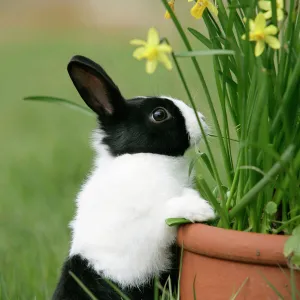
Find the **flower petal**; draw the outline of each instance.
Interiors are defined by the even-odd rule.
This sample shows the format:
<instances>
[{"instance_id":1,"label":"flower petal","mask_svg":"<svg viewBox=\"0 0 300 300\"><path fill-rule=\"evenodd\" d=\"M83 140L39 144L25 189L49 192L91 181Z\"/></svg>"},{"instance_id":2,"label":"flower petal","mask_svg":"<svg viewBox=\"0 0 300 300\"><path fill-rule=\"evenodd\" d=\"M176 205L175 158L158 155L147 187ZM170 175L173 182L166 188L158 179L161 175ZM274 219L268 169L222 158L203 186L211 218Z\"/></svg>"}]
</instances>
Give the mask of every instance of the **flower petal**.
<instances>
[{"instance_id":1,"label":"flower petal","mask_svg":"<svg viewBox=\"0 0 300 300\"><path fill-rule=\"evenodd\" d=\"M164 17L166 19L170 19L171 17L169 12L167 11L166 10Z\"/></svg>"},{"instance_id":2,"label":"flower petal","mask_svg":"<svg viewBox=\"0 0 300 300\"><path fill-rule=\"evenodd\" d=\"M255 30L259 31L263 31L265 29L266 25L266 20L263 13L260 13L256 16L255 21Z\"/></svg>"},{"instance_id":3,"label":"flower petal","mask_svg":"<svg viewBox=\"0 0 300 300\"><path fill-rule=\"evenodd\" d=\"M151 45L155 45L155 46L159 44L159 36L157 30L153 27L149 29L148 34L147 44Z\"/></svg>"},{"instance_id":4,"label":"flower petal","mask_svg":"<svg viewBox=\"0 0 300 300\"><path fill-rule=\"evenodd\" d=\"M134 39L130 41L131 46L132 45L141 46L146 45L146 41L138 39Z\"/></svg>"},{"instance_id":5,"label":"flower petal","mask_svg":"<svg viewBox=\"0 0 300 300\"><path fill-rule=\"evenodd\" d=\"M158 57L158 60L164 65L167 70L171 70L172 68L172 64L168 56L164 53L160 53Z\"/></svg>"},{"instance_id":6,"label":"flower petal","mask_svg":"<svg viewBox=\"0 0 300 300\"><path fill-rule=\"evenodd\" d=\"M206 6L198 3L200 1L197 1L197 2L192 8L190 12L193 17L197 19L200 19L202 17L203 13L206 8Z\"/></svg>"},{"instance_id":7,"label":"flower petal","mask_svg":"<svg viewBox=\"0 0 300 300\"><path fill-rule=\"evenodd\" d=\"M188 2L191 2L195 0L193 0L188 0Z\"/></svg>"},{"instance_id":8,"label":"flower petal","mask_svg":"<svg viewBox=\"0 0 300 300\"><path fill-rule=\"evenodd\" d=\"M278 8L277 9L277 17L278 21L279 21L283 20L284 16L284 13L282 9Z\"/></svg>"},{"instance_id":9,"label":"flower petal","mask_svg":"<svg viewBox=\"0 0 300 300\"><path fill-rule=\"evenodd\" d=\"M280 48L280 44L279 40L275 37L271 36L266 36L265 39L266 43L272 48L274 49L278 49Z\"/></svg>"},{"instance_id":10,"label":"flower petal","mask_svg":"<svg viewBox=\"0 0 300 300\"><path fill-rule=\"evenodd\" d=\"M146 72L149 74L155 73L154 72L157 66L157 62L158 64L157 60L147 60L146 65Z\"/></svg>"},{"instance_id":11,"label":"flower petal","mask_svg":"<svg viewBox=\"0 0 300 300\"><path fill-rule=\"evenodd\" d=\"M283 9L284 7L284 1L282 0L277 0L276 3L277 3L277 7L280 9Z\"/></svg>"},{"instance_id":12,"label":"flower petal","mask_svg":"<svg viewBox=\"0 0 300 300\"><path fill-rule=\"evenodd\" d=\"M159 52L163 52L170 53L172 52L172 47L169 45L165 43L163 43L159 45L158 46L157 48Z\"/></svg>"},{"instance_id":13,"label":"flower petal","mask_svg":"<svg viewBox=\"0 0 300 300\"><path fill-rule=\"evenodd\" d=\"M216 16L218 16L218 10L217 8L213 3L209 2L207 3L207 7L210 11L210 12Z\"/></svg>"},{"instance_id":14,"label":"flower petal","mask_svg":"<svg viewBox=\"0 0 300 300\"><path fill-rule=\"evenodd\" d=\"M253 31L255 28L255 24L253 20L251 19L249 19L249 27L250 31ZM246 25L247 22L247 18L244 17L243 20L243 21Z\"/></svg>"},{"instance_id":15,"label":"flower petal","mask_svg":"<svg viewBox=\"0 0 300 300\"><path fill-rule=\"evenodd\" d=\"M267 11L271 10L271 1L259 1L258 4L259 8L263 10Z\"/></svg>"},{"instance_id":16,"label":"flower petal","mask_svg":"<svg viewBox=\"0 0 300 300\"><path fill-rule=\"evenodd\" d=\"M136 49L133 53L133 57L137 59L138 60L140 60L144 58L145 56L145 47L140 47Z\"/></svg>"},{"instance_id":17,"label":"flower petal","mask_svg":"<svg viewBox=\"0 0 300 300\"><path fill-rule=\"evenodd\" d=\"M249 27L250 31L253 31L255 28L255 24L253 20L251 18L249 21Z\"/></svg>"},{"instance_id":18,"label":"flower petal","mask_svg":"<svg viewBox=\"0 0 300 300\"><path fill-rule=\"evenodd\" d=\"M255 34L251 32L250 31L249 37L249 41L257 41L257 38Z\"/></svg>"},{"instance_id":19,"label":"flower petal","mask_svg":"<svg viewBox=\"0 0 300 300\"><path fill-rule=\"evenodd\" d=\"M273 25L268 25L270 26L266 27L264 31L265 35L273 35L277 34L278 30L278 29L277 27Z\"/></svg>"},{"instance_id":20,"label":"flower petal","mask_svg":"<svg viewBox=\"0 0 300 300\"><path fill-rule=\"evenodd\" d=\"M260 56L263 52L265 48L265 42L262 40L260 40L256 42L255 49L255 55L256 57Z\"/></svg>"},{"instance_id":21,"label":"flower petal","mask_svg":"<svg viewBox=\"0 0 300 300\"><path fill-rule=\"evenodd\" d=\"M272 16L272 10L268 11L265 13L264 14L265 19L270 19Z\"/></svg>"},{"instance_id":22,"label":"flower petal","mask_svg":"<svg viewBox=\"0 0 300 300\"><path fill-rule=\"evenodd\" d=\"M168 2L168 4L174 13L175 9L175 5L174 7L175 2L176 1L172 0ZM169 12L167 11L166 11L164 16L166 20L167 19L170 19L171 17Z\"/></svg>"}]
</instances>

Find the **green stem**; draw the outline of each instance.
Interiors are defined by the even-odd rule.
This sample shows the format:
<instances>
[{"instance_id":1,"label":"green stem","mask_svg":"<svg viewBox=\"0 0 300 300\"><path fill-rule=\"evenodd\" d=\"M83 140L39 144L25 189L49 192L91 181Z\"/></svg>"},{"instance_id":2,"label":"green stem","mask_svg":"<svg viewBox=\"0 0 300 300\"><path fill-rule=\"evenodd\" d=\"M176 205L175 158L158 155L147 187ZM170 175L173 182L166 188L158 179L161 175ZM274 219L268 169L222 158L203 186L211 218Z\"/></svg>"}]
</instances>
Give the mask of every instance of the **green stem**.
<instances>
[{"instance_id":1,"label":"green stem","mask_svg":"<svg viewBox=\"0 0 300 300\"><path fill-rule=\"evenodd\" d=\"M253 199L270 181L274 176L278 174L293 157L295 147L293 146L295 145L290 145L282 155L280 161L275 164L260 181L250 190L248 192L236 205L230 212L229 215L230 219L231 219L238 215Z\"/></svg>"},{"instance_id":2,"label":"green stem","mask_svg":"<svg viewBox=\"0 0 300 300\"><path fill-rule=\"evenodd\" d=\"M223 209L211 191L205 180L202 178L197 177L197 180L200 185L205 192L208 198L219 215L220 216L223 227L228 229L230 227L228 215L226 211L226 207Z\"/></svg>"},{"instance_id":3,"label":"green stem","mask_svg":"<svg viewBox=\"0 0 300 300\"><path fill-rule=\"evenodd\" d=\"M279 124L280 118L284 112L284 110L286 107L288 100L292 98L291 97L295 89L299 83L300 71L300 55L297 60L297 62L294 69L285 92L283 96L282 103L279 108L275 118L274 119L272 126L272 132L274 133L276 130Z\"/></svg>"},{"instance_id":4,"label":"green stem","mask_svg":"<svg viewBox=\"0 0 300 300\"><path fill-rule=\"evenodd\" d=\"M229 138L229 127L225 100L226 94L227 96L226 89L225 78L227 76L231 77L230 72L227 72L228 68L227 63L224 69L224 63L223 59L227 59L225 60L228 61L228 57L224 58L220 58L221 63L222 61L223 69L222 75L223 91L222 89L219 72L218 73L218 68L221 72L220 62L218 57L214 57L213 62L215 77L216 84L221 105L224 133L225 136L226 134ZM209 35L213 45L213 47L218 48L222 48L221 43L214 37L219 35L216 31L218 26L219 25L212 23L216 20L209 14L203 16L203 18L207 28L209 32ZM222 157L226 159L225 164L227 179L230 186L232 184L233 176L232 170L234 170L232 160L231 149L229 139L224 144L224 151L226 154ZM228 103L229 108L231 103Z\"/></svg>"},{"instance_id":5,"label":"green stem","mask_svg":"<svg viewBox=\"0 0 300 300\"><path fill-rule=\"evenodd\" d=\"M272 16L272 22L276 27L277 25L277 0L271 0L271 4Z\"/></svg>"},{"instance_id":6,"label":"green stem","mask_svg":"<svg viewBox=\"0 0 300 300\"><path fill-rule=\"evenodd\" d=\"M216 166L207 138L202 125L199 119L197 114L195 105L191 94L186 80L181 69L177 59L174 53L172 52L171 54L175 64L178 73L183 84L190 102L192 103L200 128L210 156L213 169L214 169L214 174L216 177L218 184L220 190L222 190L222 184L220 179L218 175ZM165 40L167 44L170 44L167 38L162 39ZM222 202L225 203L225 201ZM226 223L227 222L223 223L226 224Z\"/></svg>"},{"instance_id":7,"label":"green stem","mask_svg":"<svg viewBox=\"0 0 300 300\"><path fill-rule=\"evenodd\" d=\"M222 154L224 159L227 176L230 180L231 171L229 166L225 148L220 127L210 94L203 75L195 57L191 57L194 66L204 89L205 94L212 114L213 119L217 132L219 142L221 149ZM192 106L195 112L196 117L202 133L204 141L206 145L212 165L217 182L218 186L219 186L221 195L222 201L225 201L225 197L224 193L222 189L222 185L215 161L210 148L209 144L198 116L196 106L191 96L190 101ZM188 51L192 51L193 50L185 34L181 25L178 20L173 11L168 4L167 0L162 0L163 3L166 9L169 13L183 41ZM175 63L178 71L179 65Z\"/></svg>"},{"instance_id":8,"label":"green stem","mask_svg":"<svg viewBox=\"0 0 300 300\"><path fill-rule=\"evenodd\" d=\"M234 194L236 193L236 190L238 186L239 178L240 168L241 162L240 155L239 155L237 164L236 169L235 176L234 174L233 182L230 188L229 195L226 205L227 209L230 209Z\"/></svg>"},{"instance_id":9,"label":"green stem","mask_svg":"<svg viewBox=\"0 0 300 300\"><path fill-rule=\"evenodd\" d=\"M300 166L300 151L299 151L290 168L289 173L288 171L284 179L282 180L281 181L280 189L278 191L275 195L273 199L274 202L278 205L279 205L284 192L292 179L291 178L295 172L295 170L299 170Z\"/></svg>"},{"instance_id":10,"label":"green stem","mask_svg":"<svg viewBox=\"0 0 300 300\"><path fill-rule=\"evenodd\" d=\"M284 223L284 224L279 227L274 231L277 235L279 233L284 229L285 229L286 226L298 220L300 220L300 215L295 217L294 218L289 220L285 222Z\"/></svg>"}]
</instances>

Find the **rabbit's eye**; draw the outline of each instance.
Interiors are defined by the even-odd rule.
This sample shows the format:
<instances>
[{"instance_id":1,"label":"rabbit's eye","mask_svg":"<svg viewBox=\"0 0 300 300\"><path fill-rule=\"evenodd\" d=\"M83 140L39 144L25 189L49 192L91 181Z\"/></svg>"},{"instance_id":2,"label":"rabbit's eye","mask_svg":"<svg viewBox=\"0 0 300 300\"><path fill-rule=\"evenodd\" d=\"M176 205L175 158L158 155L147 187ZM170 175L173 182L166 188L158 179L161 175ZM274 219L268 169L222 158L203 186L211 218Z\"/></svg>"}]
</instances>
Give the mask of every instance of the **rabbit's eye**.
<instances>
[{"instance_id":1,"label":"rabbit's eye","mask_svg":"<svg viewBox=\"0 0 300 300\"><path fill-rule=\"evenodd\" d=\"M157 123L161 123L161 122L165 121L170 118L170 115L167 110L161 107L157 108L151 113L150 119L154 122Z\"/></svg>"}]
</instances>

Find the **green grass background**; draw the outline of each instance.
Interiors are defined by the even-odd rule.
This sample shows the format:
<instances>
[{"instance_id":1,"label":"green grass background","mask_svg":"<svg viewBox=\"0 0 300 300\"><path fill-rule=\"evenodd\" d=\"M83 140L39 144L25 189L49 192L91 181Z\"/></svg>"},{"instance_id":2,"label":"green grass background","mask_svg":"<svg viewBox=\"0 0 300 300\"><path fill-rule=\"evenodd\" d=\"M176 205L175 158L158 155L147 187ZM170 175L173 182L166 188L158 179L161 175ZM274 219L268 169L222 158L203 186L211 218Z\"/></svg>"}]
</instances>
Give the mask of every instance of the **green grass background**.
<instances>
[{"instance_id":1,"label":"green grass background","mask_svg":"<svg viewBox=\"0 0 300 300\"><path fill-rule=\"evenodd\" d=\"M176 72L169 72L160 67L154 75L150 76L145 73L144 62L138 62L132 58L133 47L127 42L132 38L145 38L147 28L134 31L110 30L95 30L86 28L68 29L62 27L58 30L38 29L6 30L0 41L0 123L0 255L0 299L50 299L60 272L60 268L68 252L70 236L68 225L74 213L74 200L81 184L91 167L93 154L89 144L90 134L96 124L94 118L64 107L45 103L24 102L21 98L31 95L46 95L63 97L83 104L69 78L66 71L66 65L73 54L82 54L95 60L103 66L119 86L125 97L129 98L138 95L152 95L165 94L186 100L186 96ZM185 70L199 109L210 119L203 91L188 60L186 58ZM216 95L210 59L204 57L199 60L215 99ZM175 50L184 50L183 46L176 36L176 31L169 31ZM219 161L217 144L212 138L212 145ZM201 49L200 45L193 43L197 49Z\"/></svg>"}]
</instances>

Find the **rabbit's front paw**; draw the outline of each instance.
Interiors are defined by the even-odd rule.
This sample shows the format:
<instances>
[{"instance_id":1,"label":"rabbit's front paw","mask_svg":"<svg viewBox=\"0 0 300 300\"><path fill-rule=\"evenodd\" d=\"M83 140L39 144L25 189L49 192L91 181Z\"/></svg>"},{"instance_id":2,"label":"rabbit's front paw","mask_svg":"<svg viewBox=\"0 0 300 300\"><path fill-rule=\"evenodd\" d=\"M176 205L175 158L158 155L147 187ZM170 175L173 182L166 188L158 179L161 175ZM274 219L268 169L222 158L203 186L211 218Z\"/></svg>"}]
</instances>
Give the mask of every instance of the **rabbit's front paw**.
<instances>
[{"instance_id":1,"label":"rabbit's front paw","mask_svg":"<svg viewBox=\"0 0 300 300\"><path fill-rule=\"evenodd\" d=\"M185 218L193 222L201 222L213 219L215 218L215 214L213 209L207 201L199 197L199 196L195 191L194 195L189 194L181 197L177 197L169 200L167 204L167 218Z\"/></svg>"},{"instance_id":2,"label":"rabbit's front paw","mask_svg":"<svg viewBox=\"0 0 300 300\"><path fill-rule=\"evenodd\" d=\"M215 218L215 214L213 209L209 203L205 200L200 198L201 199L197 199L197 201L191 201L190 203L186 203L187 209L186 213L185 213L184 217L192 222L202 222L210 220Z\"/></svg>"}]
</instances>

